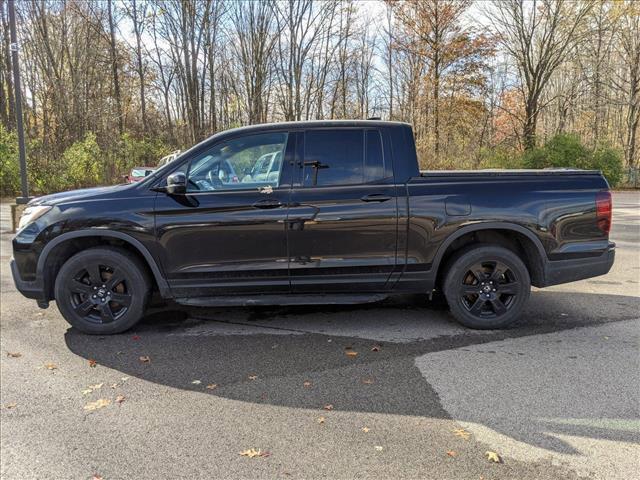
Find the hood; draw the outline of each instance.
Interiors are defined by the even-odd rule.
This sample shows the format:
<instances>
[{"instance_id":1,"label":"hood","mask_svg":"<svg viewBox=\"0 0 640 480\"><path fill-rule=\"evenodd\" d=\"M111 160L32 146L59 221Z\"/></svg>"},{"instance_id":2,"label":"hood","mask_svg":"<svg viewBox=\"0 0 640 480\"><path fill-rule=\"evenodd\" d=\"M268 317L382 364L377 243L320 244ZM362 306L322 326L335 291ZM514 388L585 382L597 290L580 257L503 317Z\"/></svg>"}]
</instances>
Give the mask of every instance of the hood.
<instances>
[{"instance_id":1,"label":"hood","mask_svg":"<svg viewBox=\"0 0 640 480\"><path fill-rule=\"evenodd\" d=\"M99 196L132 187L129 185L123 184L125 185L120 185L101 187L90 188L74 190L56 193L35 198L28 203L29 206L42 205L56 205L61 203Z\"/></svg>"}]
</instances>

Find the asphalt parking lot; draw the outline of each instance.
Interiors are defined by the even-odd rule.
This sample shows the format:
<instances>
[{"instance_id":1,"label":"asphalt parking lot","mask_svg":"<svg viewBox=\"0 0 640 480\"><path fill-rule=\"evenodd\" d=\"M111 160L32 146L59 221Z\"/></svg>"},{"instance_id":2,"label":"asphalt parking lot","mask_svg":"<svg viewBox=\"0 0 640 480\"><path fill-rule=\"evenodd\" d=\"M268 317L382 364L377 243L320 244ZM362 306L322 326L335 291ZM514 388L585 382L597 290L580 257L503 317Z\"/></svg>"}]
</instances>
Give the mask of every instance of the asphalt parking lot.
<instances>
[{"instance_id":1,"label":"asphalt parking lot","mask_svg":"<svg viewBox=\"0 0 640 480\"><path fill-rule=\"evenodd\" d=\"M445 309L416 297L367 306L184 310L167 307L152 312L134 331L107 337L85 336L69 328L54 306L42 311L15 291L8 266L11 255L8 205L1 208L0 437L2 479L85 479L280 478L555 479L559 478L640 479L640 193L615 193L612 239L618 243L616 263L609 275L533 292L522 323L506 331L471 331L454 324ZM254 448L262 454L251 458L238 453ZM503 463L492 463L485 454L498 453Z\"/></svg>"}]
</instances>

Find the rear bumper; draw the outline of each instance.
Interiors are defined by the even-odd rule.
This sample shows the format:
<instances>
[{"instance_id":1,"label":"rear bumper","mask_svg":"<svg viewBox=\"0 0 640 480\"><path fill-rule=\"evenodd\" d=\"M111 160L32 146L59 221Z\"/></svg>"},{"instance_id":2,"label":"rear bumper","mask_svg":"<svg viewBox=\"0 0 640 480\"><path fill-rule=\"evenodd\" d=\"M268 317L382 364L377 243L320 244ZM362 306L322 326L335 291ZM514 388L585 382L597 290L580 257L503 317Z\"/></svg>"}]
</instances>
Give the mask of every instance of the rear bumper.
<instances>
[{"instance_id":1,"label":"rear bumper","mask_svg":"<svg viewBox=\"0 0 640 480\"><path fill-rule=\"evenodd\" d=\"M615 243L609 241L608 248L604 252L597 256L593 256L584 258L577 258L562 260L548 261L545 266L545 279L544 286L548 286L576 281L597 276L603 275L609 272L614 262L615 256Z\"/></svg>"},{"instance_id":2,"label":"rear bumper","mask_svg":"<svg viewBox=\"0 0 640 480\"><path fill-rule=\"evenodd\" d=\"M10 266L14 282L17 289L22 295L28 298L37 300L39 306L44 306L49 303L46 301L44 291L39 281L24 281L21 277L16 262L12 259L10 263Z\"/></svg>"}]
</instances>

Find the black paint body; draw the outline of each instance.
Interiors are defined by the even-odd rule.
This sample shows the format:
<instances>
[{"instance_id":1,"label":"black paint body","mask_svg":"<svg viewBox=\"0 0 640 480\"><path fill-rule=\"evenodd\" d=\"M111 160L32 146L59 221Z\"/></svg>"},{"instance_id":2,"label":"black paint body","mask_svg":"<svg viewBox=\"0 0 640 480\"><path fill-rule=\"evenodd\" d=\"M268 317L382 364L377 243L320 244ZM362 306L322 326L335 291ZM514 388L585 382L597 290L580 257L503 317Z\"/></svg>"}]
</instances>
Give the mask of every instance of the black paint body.
<instances>
[{"instance_id":1,"label":"black paint body","mask_svg":"<svg viewBox=\"0 0 640 480\"><path fill-rule=\"evenodd\" d=\"M574 171L501 171L419 172L412 132L408 124L374 121L331 121L259 125L219 133L184 153L178 159L137 184L67 192L39 198L31 203L54 206L49 212L18 233L13 241L14 257L12 268L19 291L43 305L51 299L56 271L69 256L88 245L110 243L130 249L145 259L162 297L181 299L227 295L380 293L429 292L438 285L438 275L453 250L470 242L486 241L496 235L519 250L526 259L535 286L544 286L604 274L613 264L614 246L597 224L595 194L609 188L600 172ZM165 184L167 176L217 142L260 131L288 132L280 185L268 193L254 188L173 195L153 190ZM307 187L302 179L305 131L332 128L373 130L381 134L385 163L383 179L365 184ZM271 208L260 208L260 202L270 202Z\"/></svg>"}]
</instances>

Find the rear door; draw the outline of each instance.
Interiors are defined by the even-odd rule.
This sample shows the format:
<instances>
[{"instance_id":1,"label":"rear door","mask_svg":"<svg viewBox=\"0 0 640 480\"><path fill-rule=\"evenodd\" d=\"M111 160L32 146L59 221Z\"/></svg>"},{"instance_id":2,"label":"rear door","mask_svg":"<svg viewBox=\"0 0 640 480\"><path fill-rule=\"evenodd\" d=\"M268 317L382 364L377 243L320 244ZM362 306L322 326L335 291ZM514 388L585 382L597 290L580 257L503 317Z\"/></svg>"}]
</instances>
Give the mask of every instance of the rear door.
<instances>
[{"instance_id":1,"label":"rear door","mask_svg":"<svg viewBox=\"0 0 640 480\"><path fill-rule=\"evenodd\" d=\"M296 150L297 175L292 188L287 227L291 288L294 293L385 291L389 277L397 262L397 200L393 179L390 150L383 131L372 128L328 128L307 130L299 135Z\"/></svg>"}]
</instances>

